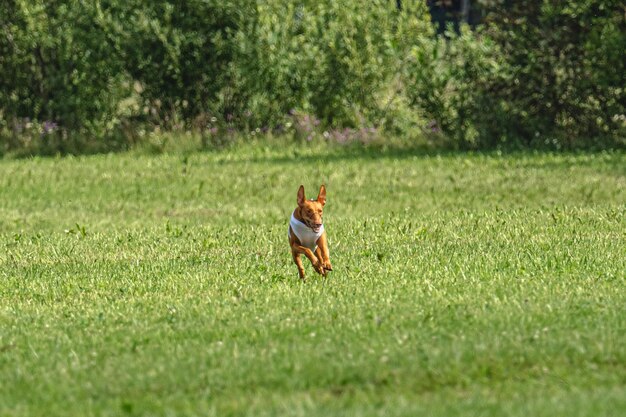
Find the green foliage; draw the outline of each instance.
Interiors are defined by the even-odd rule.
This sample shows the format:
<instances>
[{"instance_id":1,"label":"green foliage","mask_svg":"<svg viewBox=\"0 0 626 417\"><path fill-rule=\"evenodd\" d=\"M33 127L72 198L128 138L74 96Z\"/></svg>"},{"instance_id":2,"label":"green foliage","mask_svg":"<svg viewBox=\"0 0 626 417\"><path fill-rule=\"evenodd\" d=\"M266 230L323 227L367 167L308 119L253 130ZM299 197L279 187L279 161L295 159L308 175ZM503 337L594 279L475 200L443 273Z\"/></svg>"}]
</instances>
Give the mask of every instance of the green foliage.
<instances>
[{"instance_id":1,"label":"green foliage","mask_svg":"<svg viewBox=\"0 0 626 417\"><path fill-rule=\"evenodd\" d=\"M553 136L563 147L575 146L580 138L623 137L626 132L626 104L624 53L626 49L626 25L623 2L616 0L601 0L567 1L545 0L540 2L532 1L515 2L492 9L492 17L489 23L489 35L502 47L502 55L509 65L511 82L499 82L495 94L509 103L511 124L516 133L530 143L545 135Z\"/></svg>"},{"instance_id":2,"label":"green foliage","mask_svg":"<svg viewBox=\"0 0 626 417\"><path fill-rule=\"evenodd\" d=\"M403 54L419 37L430 33L426 6L421 2L408 2L401 12L389 1L305 1L296 3L280 0L265 2L242 0L229 2L211 1L193 1L182 4L164 0L147 3L139 0L77 1L3 2L0 44L3 57L0 67L4 75L0 92L1 136L10 138L5 148L24 146L27 141L16 137L16 127L25 123L51 121L59 126L59 135L66 137L72 132L83 131L105 141L118 132L137 139L143 129L213 128L217 123L231 128L251 130L283 124L292 108L309 113L331 126L352 126L377 124L385 118L390 119L389 87L399 70ZM45 149L48 136L25 149Z\"/></svg>"},{"instance_id":3,"label":"green foliage","mask_svg":"<svg viewBox=\"0 0 626 417\"><path fill-rule=\"evenodd\" d=\"M411 50L405 73L406 91L412 105L421 110L431 119L428 129L430 134L437 137L441 131L448 137L452 146L467 148L488 147L500 140L506 140L507 115L499 107L500 100L493 93L491 84L495 79L507 77L506 67L497 45L488 38L481 37L469 31L468 27L463 27L460 35L448 33L448 38L425 39Z\"/></svg>"},{"instance_id":4,"label":"green foliage","mask_svg":"<svg viewBox=\"0 0 626 417\"><path fill-rule=\"evenodd\" d=\"M503 145L550 146L561 148L623 145L626 130L623 53L626 35L622 4L614 0L519 2L491 2L486 27L473 32L465 28L460 35L450 34L445 40L434 38L425 1L403 1L400 11L394 1L268 0L203 1L79 0L13 0L0 3L0 153L25 154L65 153L116 149L151 140L151 132L197 130L204 136L203 143L227 141L234 131L284 133L295 113L321 122L320 130L382 128L388 133L416 136L427 126L437 144L446 139L455 147L486 148Z\"/></svg>"},{"instance_id":5,"label":"green foliage","mask_svg":"<svg viewBox=\"0 0 626 417\"><path fill-rule=\"evenodd\" d=\"M150 157L128 154L1 161L0 172L0 415L15 416L178 416L468 416L615 416L626 404L626 316L622 313L626 300L626 186L626 154L421 154L408 151L260 145L218 152ZM323 181L328 187L325 221L335 271L326 279L314 276L309 264L309 283L300 284L287 245L286 229L299 184L314 190Z\"/></svg>"},{"instance_id":6,"label":"green foliage","mask_svg":"<svg viewBox=\"0 0 626 417\"><path fill-rule=\"evenodd\" d=\"M332 126L358 126L365 120L378 125L386 102L381 97L399 71L404 51L420 37L430 33L426 8L421 2L409 2L403 11L399 12L393 2L381 0L367 2L353 1L312 1L296 3L282 0L260 5L258 25L246 37L246 51L251 53L254 59L244 56L238 67L244 69L249 82L247 90L253 92L251 99L255 112L283 115L293 108L311 113ZM265 117L264 124L272 118Z\"/></svg>"},{"instance_id":7,"label":"green foliage","mask_svg":"<svg viewBox=\"0 0 626 417\"><path fill-rule=\"evenodd\" d=\"M489 13L485 27L474 34L465 31L459 36L449 34L449 40L425 41L414 49L407 83L410 96L417 107L425 110L458 145L464 147L491 147L509 143L531 146L549 146L558 148L587 147L624 144L626 125L623 52L626 48L626 29L622 2L612 0L566 1L545 0L497 3L486 7Z\"/></svg>"},{"instance_id":8,"label":"green foliage","mask_svg":"<svg viewBox=\"0 0 626 417\"><path fill-rule=\"evenodd\" d=\"M257 21L256 2L252 0L224 1L192 1L183 3L166 1L147 2L137 1L112 2L117 5L109 9L111 20L122 24L117 33L122 42L125 69L138 84L144 104L158 117L156 122L164 122L165 127L170 127L176 122L175 117L180 116L183 121L205 113L215 113L219 111L229 111L239 97L232 91L237 89L232 68L235 58L239 52L236 39L243 27L250 21Z\"/></svg>"},{"instance_id":9,"label":"green foliage","mask_svg":"<svg viewBox=\"0 0 626 417\"><path fill-rule=\"evenodd\" d=\"M0 14L0 117L11 124L12 130L26 118L43 122L48 121L68 130L84 130L91 134L101 136L114 128L120 121L117 115L118 103L129 95L131 78L126 75L121 60L112 54L98 3L74 0L62 1L34 1L16 0L0 3Z\"/></svg>"}]
</instances>

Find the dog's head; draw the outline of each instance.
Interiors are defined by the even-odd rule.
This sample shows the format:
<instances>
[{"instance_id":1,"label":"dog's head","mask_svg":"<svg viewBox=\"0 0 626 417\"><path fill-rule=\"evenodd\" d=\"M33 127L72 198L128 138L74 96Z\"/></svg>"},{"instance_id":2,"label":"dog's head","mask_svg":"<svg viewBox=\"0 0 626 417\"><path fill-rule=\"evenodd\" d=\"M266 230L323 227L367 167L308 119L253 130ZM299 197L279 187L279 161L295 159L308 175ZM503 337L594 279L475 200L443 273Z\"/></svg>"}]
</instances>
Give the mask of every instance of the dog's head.
<instances>
[{"instance_id":1,"label":"dog's head","mask_svg":"<svg viewBox=\"0 0 626 417\"><path fill-rule=\"evenodd\" d=\"M322 216L323 218L323 208L326 202L326 190L324 185L321 185L318 195L316 199L309 200L305 199L304 188L301 184L299 188L297 196L297 202L300 209L300 214L304 223L316 233L319 231L323 223Z\"/></svg>"}]
</instances>

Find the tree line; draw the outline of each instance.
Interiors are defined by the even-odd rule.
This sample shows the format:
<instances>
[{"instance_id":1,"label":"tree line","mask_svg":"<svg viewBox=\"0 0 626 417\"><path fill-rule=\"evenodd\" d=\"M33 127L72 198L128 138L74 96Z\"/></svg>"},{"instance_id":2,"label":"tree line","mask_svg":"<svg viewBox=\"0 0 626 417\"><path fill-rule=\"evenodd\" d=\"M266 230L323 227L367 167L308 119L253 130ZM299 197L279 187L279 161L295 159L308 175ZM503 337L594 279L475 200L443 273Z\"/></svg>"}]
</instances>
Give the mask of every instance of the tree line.
<instances>
[{"instance_id":1,"label":"tree line","mask_svg":"<svg viewBox=\"0 0 626 417\"><path fill-rule=\"evenodd\" d=\"M169 1L113 0L6 0L0 7L0 153L22 147L54 149L76 147L86 138L103 149L128 146L148 131L190 129L217 137L233 132L281 132L307 118L311 131L372 128L387 135L423 134L460 148L486 148L510 145L528 147L549 146L558 148L623 146L625 129L623 52L626 48L626 29L623 3L615 0L471 2L480 8L480 24L440 27L432 23L433 2L417 1L300 0ZM470 2L461 4L466 15Z\"/></svg>"}]
</instances>

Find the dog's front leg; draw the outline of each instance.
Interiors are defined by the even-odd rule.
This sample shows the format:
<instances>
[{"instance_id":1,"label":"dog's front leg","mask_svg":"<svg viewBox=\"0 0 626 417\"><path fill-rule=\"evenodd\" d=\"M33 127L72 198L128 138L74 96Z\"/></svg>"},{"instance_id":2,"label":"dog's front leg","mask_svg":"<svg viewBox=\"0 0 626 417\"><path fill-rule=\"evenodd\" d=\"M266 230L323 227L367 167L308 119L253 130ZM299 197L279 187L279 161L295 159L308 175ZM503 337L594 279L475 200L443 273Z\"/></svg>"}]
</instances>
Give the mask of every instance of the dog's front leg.
<instances>
[{"instance_id":1,"label":"dog's front leg","mask_svg":"<svg viewBox=\"0 0 626 417\"><path fill-rule=\"evenodd\" d=\"M332 266L330 262L329 255L329 251L327 242L326 233L324 232L320 237L317 242L318 246L316 252L322 263L323 267L325 271L332 271Z\"/></svg>"},{"instance_id":2,"label":"dog's front leg","mask_svg":"<svg viewBox=\"0 0 626 417\"><path fill-rule=\"evenodd\" d=\"M320 262L321 262L323 268L322 269L322 274L325 278L327 272L325 267L324 266L323 255L319 246L315 248L315 254Z\"/></svg>"}]
</instances>

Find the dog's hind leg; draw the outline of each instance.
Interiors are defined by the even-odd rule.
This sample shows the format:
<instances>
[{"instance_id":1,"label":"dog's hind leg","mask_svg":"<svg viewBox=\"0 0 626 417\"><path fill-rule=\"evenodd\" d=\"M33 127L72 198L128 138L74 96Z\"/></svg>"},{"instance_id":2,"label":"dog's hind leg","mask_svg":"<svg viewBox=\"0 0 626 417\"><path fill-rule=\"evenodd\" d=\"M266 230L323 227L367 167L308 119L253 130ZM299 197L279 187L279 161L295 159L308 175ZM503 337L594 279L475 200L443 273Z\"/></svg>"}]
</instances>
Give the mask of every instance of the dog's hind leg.
<instances>
[{"instance_id":1,"label":"dog's hind leg","mask_svg":"<svg viewBox=\"0 0 626 417\"><path fill-rule=\"evenodd\" d=\"M292 252L302 253L309 259L314 268L317 273L322 274L324 269L323 270L323 265L321 259L316 257L312 250L306 247L294 243L292 246Z\"/></svg>"},{"instance_id":2,"label":"dog's hind leg","mask_svg":"<svg viewBox=\"0 0 626 417\"><path fill-rule=\"evenodd\" d=\"M292 251L292 255L295 263L298 269L300 279L304 281L306 280L305 275L304 269L301 258L300 257L300 253L296 252L297 251Z\"/></svg>"}]
</instances>

